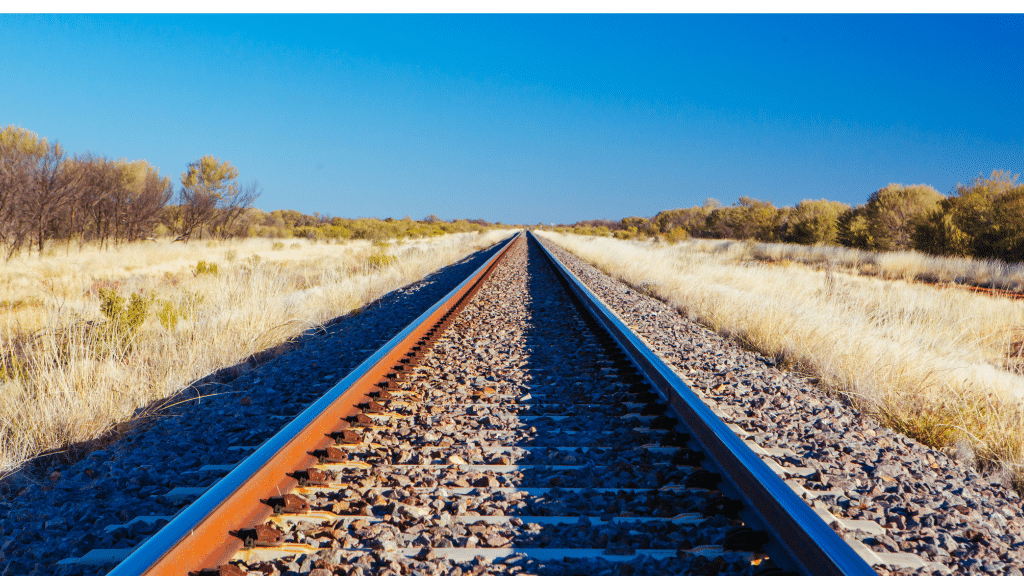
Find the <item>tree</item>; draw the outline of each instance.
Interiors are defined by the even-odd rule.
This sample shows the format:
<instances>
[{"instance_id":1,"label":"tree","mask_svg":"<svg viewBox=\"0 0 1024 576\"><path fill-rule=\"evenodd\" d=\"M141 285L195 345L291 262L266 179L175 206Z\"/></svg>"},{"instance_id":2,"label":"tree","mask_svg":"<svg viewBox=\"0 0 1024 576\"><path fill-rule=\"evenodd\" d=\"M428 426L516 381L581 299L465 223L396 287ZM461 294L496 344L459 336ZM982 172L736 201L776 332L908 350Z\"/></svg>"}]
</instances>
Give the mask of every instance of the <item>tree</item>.
<instances>
[{"instance_id":1,"label":"tree","mask_svg":"<svg viewBox=\"0 0 1024 576\"><path fill-rule=\"evenodd\" d=\"M233 194L224 196L218 204L218 213L213 223L214 232L224 238L237 235L241 232L235 228L239 217L252 207L255 201L261 194L258 182L253 180L249 185L239 185ZM312 217L314 221L319 221L318 217Z\"/></svg>"},{"instance_id":2,"label":"tree","mask_svg":"<svg viewBox=\"0 0 1024 576\"><path fill-rule=\"evenodd\" d=\"M987 179L979 175L971 185L958 184L954 196L942 200L937 209L917 225L913 235L914 246L920 250L935 254L982 258L998 258L1010 260L1018 260L1024 257L1022 245L1024 241L1024 185L1017 184L1017 176L997 169Z\"/></svg>"},{"instance_id":3,"label":"tree","mask_svg":"<svg viewBox=\"0 0 1024 576\"><path fill-rule=\"evenodd\" d=\"M79 174L66 166L66 152L58 142L44 145L45 150L35 164L31 187L22 204L24 208L28 224L40 255L43 253L45 242L55 222L59 221L63 210L75 201L80 191L77 185Z\"/></svg>"},{"instance_id":4,"label":"tree","mask_svg":"<svg viewBox=\"0 0 1024 576\"><path fill-rule=\"evenodd\" d=\"M160 214L173 196L173 185L168 177L161 177L158 169L144 160L129 162L123 160L118 163L122 176L122 193L119 198L123 216L123 231L122 238L126 241L137 240L150 234L159 221Z\"/></svg>"},{"instance_id":5,"label":"tree","mask_svg":"<svg viewBox=\"0 0 1024 576\"><path fill-rule=\"evenodd\" d=\"M654 225L660 233L667 233L674 229L681 228L690 236L699 237L708 237L707 224L710 214L721 206L716 199L708 199L703 206L662 211L655 215L652 219Z\"/></svg>"},{"instance_id":6,"label":"tree","mask_svg":"<svg viewBox=\"0 0 1024 576\"><path fill-rule=\"evenodd\" d=\"M871 228L865 214L865 206L861 205L840 215L837 221L837 242L842 246L864 250L874 250L875 243Z\"/></svg>"},{"instance_id":7,"label":"tree","mask_svg":"<svg viewBox=\"0 0 1024 576\"><path fill-rule=\"evenodd\" d=\"M224 236L229 234L231 225L246 209L250 208L260 194L256 182L244 187L237 183L238 171L229 162L216 159L211 155L207 155L189 164L187 170L182 174L180 203L181 211L182 236L187 242L194 231L208 225L212 228L214 233Z\"/></svg>"},{"instance_id":8,"label":"tree","mask_svg":"<svg viewBox=\"0 0 1024 576\"><path fill-rule=\"evenodd\" d=\"M914 185L890 184L869 195L863 214L871 231L872 243L870 250L904 250L912 247L912 232L915 225L919 224L926 215L936 209L944 196L930 186L922 184Z\"/></svg>"},{"instance_id":9,"label":"tree","mask_svg":"<svg viewBox=\"0 0 1024 576\"><path fill-rule=\"evenodd\" d=\"M993 203L993 252L1000 258L1007 261L1024 261L1024 185L1018 185L998 197Z\"/></svg>"},{"instance_id":10,"label":"tree","mask_svg":"<svg viewBox=\"0 0 1024 576\"><path fill-rule=\"evenodd\" d=\"M30 231L29 223L25 217L26 213L24 202L33 187L33 179L39 159L44 155L48 145L45 139L41 139L33 132L12 125L0 130L0 243L5 249L8 259L19 250L26 240Z\"/></svg>"},{"instance_id":11,"label":"tree","mask_svg":"<svg viewBox=\"0 0 1024 576\"><path fill-rule=\"evenodd\" d=\"M734 206L727 207L713 208L707 218L706 229L708 235L715 238L744 240L751 239L768 242L778 239L777 229L778 211L771 203L759 201L743 195Z\"/></svg>"},{"instance_id":12,"label":"tree","mask_svg":"<svg viewBox=\"0 0 1024 576\"><path fill-rule=\"evenodd\" d=\"M115 228L117 219L117 198L123 185L123 174L115 163L106 158L87 153L70 160L68 169L77 172L80 193L79 201L69 209L68 222L69 236L78 234L80 243L90 239L96 240L105 243Z\"/></svg>"},{"instance_id":13,"label":"tree","mask_svg":"<svg viewBox=\"0 0 1024 576\"><path fill-rule=\"evenodd\" d=\"M657 230L654 228L655 224L651 219L640 217L625 217L620 222L619 229L630 231L631 237L637 235L648 236L657 234Z\"/></svg>"},{"instance_id":14,"label":"tree","mask_svg":"<svg viewBox=\"0 0 1024 576\"><path fill-rule=\"evenodd\" d=\"M838 223L841 216L852 209L843 202L822 200L803 200L792 209L786 212L783 225L783 240L800 244L837 244L839 228Z\"/></svg>"}]
</instances>

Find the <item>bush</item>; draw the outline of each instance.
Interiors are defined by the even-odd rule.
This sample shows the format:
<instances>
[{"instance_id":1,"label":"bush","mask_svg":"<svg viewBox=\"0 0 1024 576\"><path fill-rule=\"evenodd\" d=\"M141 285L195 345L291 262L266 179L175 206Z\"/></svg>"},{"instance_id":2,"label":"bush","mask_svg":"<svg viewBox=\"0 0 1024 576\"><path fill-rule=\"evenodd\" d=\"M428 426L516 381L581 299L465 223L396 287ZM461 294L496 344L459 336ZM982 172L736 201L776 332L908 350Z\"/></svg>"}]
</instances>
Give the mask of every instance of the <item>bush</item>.
<instances>
[{"instance_id":1,"label":"bush","mask_svg":"<svg viewBox=\"0 0 1024 576\"><path fill-rule=\"evenodd\" d=\"M625 230L618 230L613 233L614 237L620 239L627 240L632 239L636 237L638 233L638 229L634 226L630 226Z\"/></svg>"},{"instance_id":2,"label":"bush","mask_svg":"<svg viewBox=\"0 0 1024 576\"><path fill-rule=\"evenodd\" d=\"M944 197L931 186L921 184L905 186L900 184L890 184L870 195L862 211L870 233L870 240L868 249L886 251L909 249L912 245L912 237L914 228L936 209Z\"/></svg>"},{"instance_id":3,"label":"bush","mask_svg":"<svg viewBox=\"0 0 1024 576\"><path fill-rule=\"evenodd\" d=\"M217 263L208 263L204 261L199 261L193 273L195 277L203 274L216 275L219 273Z\"/></svg>"},{"instance_id":4,"label":"bush","mask_svg":"<svg viewBox=\"0 0 1024 576\"><path fill-rule=\"evenodd\" d=\"M106 317L108 321L126 330L133 331L138 328L145 319L150 301L137 293L132 294L129 303L125 306L125 299L112 289L101 289L100 294L101 303L100 308L101 313Z\"/></svg>"},{"instance_id":5,"label":"bush","mask_svg":"<svg viewBox=\"0 0 1024 576\"><path fill-rule=\"evenodd\" d=\"M292 232L293 236L297 238L303 238L315 241L325 239L327 236L322 228L314 226L302 226L300 227L296 227Z\"/></svg>"},{"instance_id":6,"label":"bush","mask_svg":"<svg viewBox=\"0 0 1024 576\"><path fill-rule=\"evenodd\" d=\"M851 210L849 206L844 203L822 199L823 200L803 200L792 209L785 209L782 239L787 242L809 245L820 244L837 244L839 228L838 222L843 215Z\"/></svg>"},{"instance_id":7,"label":"bush","mask_svg":"<svg viewBox=\"0 0 1024 576\"><path fill-rule=\"evenodd\" d=\"M870 226L864 212L864 206L859 206L854 209L840 215L837 221L837 241L844 247L866 250L872 250L875 244Z\"/></svg>"},{"instance_id":8,"label":"bush","mask_svg":"<svg viewBox=\"0 0 1024 576\"><path fill-rule=\"evenodd\" d=\"M368 257L366 263L367 266L375 269L383 269L398 262L397 256L389 255L382 251L378 251L378 252Z\"/></svg>"},{"instance_id":9,"label":"bush","mask_svg":"<svg viewBox=\"0 0 1024 576\"><path fill-rule=\"evenodd\" d=\"M180 310L177 309L171 301L162 301L160 309L156 313L159 322L163 328L172 332L177 325L182 316Z\"/></svg>"},{"instance_id":10,"label":"bush","mask_svg":"<svg viewBox=\"0 0 1024 576\"><path fill-rule=\"evenodd\" d=\"M169 331L174 330L180 319L194 317L197 309L204 299L204 295L194 292L186 292L177 306L173 301L167 300L161 301L160 306L156 313L157 318L162 327Z\"/></svg>"},{"instance_id":11,"label":"bush","mask_svg":"<svg viewBox=\"0 0 1024 576\"><path fill-rule=\"evenodd\" d=\"M937 207L916 225L913 235L914 248L933 254L980 258L995 258L1011 261L1024 260L1024 185L1017 183L1017 176L1006 172L994 171L989 178L978 177L970 186L958 185L955 195L941 201Z\"/></svg>"},{"instance_id":12,"label":"bush","mask_svg":"<svg viewBox=\"0 0 1024 576\"><path fill-rule=\"evenodd\" d=\"M689 235L685 229L681 226L677 226L669 230L666 234L666 240L670 243L675 244L673 243L684 241L688 239Z\"/></svg>"},{"instance_id":13,"label":"bush","mask_svg":"<svg viewBox=\"0 0 1024 576\"><path fill-rule=\"evenodd\" d=\"M102 344L109 345L113 353L124 353L130 350L133 339L138 329L145 320L152 300L144 297L137 293L133 293L126 305L125 299L112 289L100 289L100 312L107 320L103 326L99 335Z\"/></svg>"},{"instance_id":14,"label":"bush","mask_svg":"<svg viewBox=\"0 0 1024 576\"><path fill-rule=\"evenodd\" d=\"M778 210L769 202L763 202L744 196L739 198L736 204L732 206L715 208L710 211L705 222L705 234L712 238L745 240L750 238L764 242L777 241L777 226L780 215Z\"/></svg>"},{"instance_id":15,"label":"bush","mask_svg":"<svg viewBox=\"0 0 1024 576\"><path fill-rule=\"evenodd\" d=\"M326 239L342 240L347 239L352 236L352 231L344 226L330 225L326 225L321 228L323 234Z\"/></svg>"}]
</instances>

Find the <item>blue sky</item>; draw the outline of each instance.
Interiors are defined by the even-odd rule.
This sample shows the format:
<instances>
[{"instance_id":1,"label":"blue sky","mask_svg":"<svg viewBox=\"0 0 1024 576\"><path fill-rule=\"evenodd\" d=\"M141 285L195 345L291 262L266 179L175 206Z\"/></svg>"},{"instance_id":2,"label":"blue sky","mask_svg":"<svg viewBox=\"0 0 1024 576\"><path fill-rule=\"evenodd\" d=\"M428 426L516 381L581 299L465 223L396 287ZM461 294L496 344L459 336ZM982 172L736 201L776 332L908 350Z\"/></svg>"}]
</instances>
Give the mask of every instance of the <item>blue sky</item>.
<instances>
[{"instance_id":1,"label":"blue sky","mask_svg":"<svg viewBox=\"0 0 1024 576\"><path fill-rule=\"evenodd\" d=\"M995 169L1024 171L1024 15L137 15L0 15L0 125L15 124L61 142L71 151L150 161L177 183L188 162L210 153L238 167L241 181L258 180L264 192L256 206L268 211L283 208L341 216L474 218L517 223L556 222L652 215L660 210L697 205L711 196L728 205L744 194L782 206L821 197L857 204L888 182L933 184L941 193Z\"/></svg>"}]
</instances>

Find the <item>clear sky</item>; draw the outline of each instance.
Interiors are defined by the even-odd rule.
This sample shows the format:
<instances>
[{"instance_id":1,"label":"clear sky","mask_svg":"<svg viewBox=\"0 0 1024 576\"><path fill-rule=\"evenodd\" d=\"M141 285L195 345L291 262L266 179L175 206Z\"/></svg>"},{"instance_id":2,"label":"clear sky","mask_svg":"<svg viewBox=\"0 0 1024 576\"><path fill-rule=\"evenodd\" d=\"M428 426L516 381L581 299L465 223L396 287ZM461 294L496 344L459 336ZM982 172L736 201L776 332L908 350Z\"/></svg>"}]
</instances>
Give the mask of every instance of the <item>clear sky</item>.
<instances>
[{"instance_id":1,"label":"clear sky","mask_svg":"<svg viewBox=\"0 0 1024 576\"><path fill-rule=\"evenodd\" d=\"M282 208L340 216L478 218L517 224L652 215L660 210L701 204L709 196L729 205L745 194L780 206L821 197L857 204L889 182L930 184L942 192L996 169L1024 172L1024 15L220 15L58 16L0 15L0 125L14 124L59 141L70 151L148 160L176 182L189 162L209 153L238 167L241 181L258 180L264 192L256 206L268 211Z\"/></svg>"}]
</instances>

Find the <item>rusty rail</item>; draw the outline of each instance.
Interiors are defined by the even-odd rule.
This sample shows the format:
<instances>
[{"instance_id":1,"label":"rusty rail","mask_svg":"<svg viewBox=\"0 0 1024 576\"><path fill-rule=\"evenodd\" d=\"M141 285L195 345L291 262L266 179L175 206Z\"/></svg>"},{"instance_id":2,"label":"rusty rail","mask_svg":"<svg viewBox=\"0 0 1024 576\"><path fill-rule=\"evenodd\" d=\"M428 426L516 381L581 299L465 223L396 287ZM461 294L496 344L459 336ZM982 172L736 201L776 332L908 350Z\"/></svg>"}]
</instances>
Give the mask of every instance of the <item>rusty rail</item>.
<instances>
[{"instance_id":1,"label":"rusty rail","mask_svg":"<svg viewBox=\"0 0 1024 576\"><path fill-rule=\"evenodd\" d=\"M457 287L408 326L237 466L110 572L110 576L177 575L214 569L227 562L243 545L242 539L228 535L261 524L272 514L272 508L264 502L290 492L299 482L290 473L305 469L317 461L312 453L332 445L331 434L348 427L348 419L361 413L357 405L369 401L368 393L378 384L405 367L401 360L417 354L418 347L429 346L454 319L456 312L467 304L514 242L524 240L520 233L506 241L493 256Z\"/></svg>"}]
</instances>

